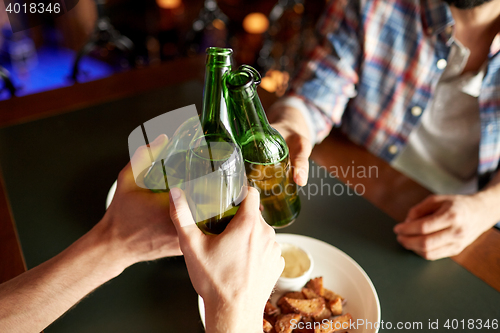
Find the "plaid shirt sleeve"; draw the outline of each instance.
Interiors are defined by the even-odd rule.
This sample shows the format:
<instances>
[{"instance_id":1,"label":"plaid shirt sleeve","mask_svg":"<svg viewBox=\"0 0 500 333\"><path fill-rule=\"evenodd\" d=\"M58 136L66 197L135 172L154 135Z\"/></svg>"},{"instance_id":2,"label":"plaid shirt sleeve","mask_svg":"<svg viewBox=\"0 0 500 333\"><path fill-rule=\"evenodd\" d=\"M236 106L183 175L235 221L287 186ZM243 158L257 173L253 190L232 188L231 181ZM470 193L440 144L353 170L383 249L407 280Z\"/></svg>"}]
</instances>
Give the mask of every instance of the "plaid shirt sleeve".
<instances>
[{"instance_id":1,"label":"plaid shirt sleeve","mask_svg":"<svg viewBox=\"0 0 500 333\"><path fill-rule=\"evenodd\" d=\"M302 64L290 85L290 89L287 95L302 99L307 106L306 110L309 114L308 124L313 127L312 131L315 135L314 143L322 141L328 134L334 124L339 125L348 101L357 94L355 86L358 82L358 70L361 53L360 36L359 1L351 0L332 0L325 13L318 23L317 30L320 39L315 47Z\"/></svg>"}]
</instances>

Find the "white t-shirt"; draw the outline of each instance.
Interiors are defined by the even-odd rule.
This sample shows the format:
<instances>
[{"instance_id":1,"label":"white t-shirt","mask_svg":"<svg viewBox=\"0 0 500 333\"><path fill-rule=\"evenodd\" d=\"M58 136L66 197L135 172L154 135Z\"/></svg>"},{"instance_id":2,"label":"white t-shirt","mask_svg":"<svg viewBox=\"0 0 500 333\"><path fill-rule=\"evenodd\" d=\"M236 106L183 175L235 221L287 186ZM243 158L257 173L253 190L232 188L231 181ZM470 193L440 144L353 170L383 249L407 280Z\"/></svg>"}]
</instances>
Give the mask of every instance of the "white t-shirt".
<instances>
[{"instance_id":1,"label":"white t-shirt","mask_svg":"<svg viewBox=\"0 0 500 333\"><path fill-rule=\"evenodd\" d=\"M479 147L481 136L481 130L478 98L485 73L485 66L477 73L462 73L471 52L458 42L454 41L449 54L447 65L439 80L433 97L421 117L421 122L411 133L406 147L392 162L392 166L437 194L469 194L477 191L477 171L479 160Z\"/></svg>"}]
</instances>

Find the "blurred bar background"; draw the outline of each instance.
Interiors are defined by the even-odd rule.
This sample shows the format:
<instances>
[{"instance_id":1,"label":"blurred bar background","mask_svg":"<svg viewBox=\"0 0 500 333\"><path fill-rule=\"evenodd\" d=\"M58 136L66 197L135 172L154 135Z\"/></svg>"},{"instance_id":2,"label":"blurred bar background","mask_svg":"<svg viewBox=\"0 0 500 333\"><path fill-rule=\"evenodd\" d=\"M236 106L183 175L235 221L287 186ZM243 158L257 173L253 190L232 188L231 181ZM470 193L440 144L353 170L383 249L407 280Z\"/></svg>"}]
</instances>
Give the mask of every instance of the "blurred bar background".
<instances>
[{"instance_id":1,"label":"blurred bar background","mask_svg":"<svg viewBox=\"0 0 500 333\"><path fill-rule=\"evenodd\" d=\"M47 17L40 26L13 34L3 3L0 4L0 101L16 96L23 96L107 77L117 73L143 67L155 66L178 58L191 57L203 54L207 46L233 47L236 66L243 63L255 66L263 75L262 88L280 97L286 89L288 80L295 69L300 54L308 51L314 40L314 27L325 6L326 1L284 0L272 1L252 0L80 0L76 7L58 18ZM30 17L20 18L26 20Z\"/></svg>"}]
</instances>

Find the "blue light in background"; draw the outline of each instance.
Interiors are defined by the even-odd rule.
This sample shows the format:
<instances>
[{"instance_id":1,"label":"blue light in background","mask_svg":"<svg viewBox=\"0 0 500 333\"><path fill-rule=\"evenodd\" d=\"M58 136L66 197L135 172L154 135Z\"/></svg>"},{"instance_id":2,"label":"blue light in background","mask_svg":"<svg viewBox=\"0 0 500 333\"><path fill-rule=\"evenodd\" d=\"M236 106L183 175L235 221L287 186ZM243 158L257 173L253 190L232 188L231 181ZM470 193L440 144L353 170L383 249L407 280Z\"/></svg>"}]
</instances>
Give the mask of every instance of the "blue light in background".
<instances>
[{"instance_id":1,"label":"blue light in background","mask_svg":"<svg viewBox=\"0 0 500 333\"><path fill-rule=\"evenodd\" d=\"M72 85L74 82L70 77L73 64L77 53L69 49L49 47L42 47L37 50L37 63L28 71L24 73L20 73L12 68L12 64L2 64L10 73L14 84L17 89L16 96L23 96L60 88ZM87 56L80 61L79 81L80 83L92 81L107 77L116 71L108 64L91 57ZM10 93L4 89L0 91L0 100L4 100L10 98ZM4 84L0 82L0 88Z\"/></svg>"}]
</instances>

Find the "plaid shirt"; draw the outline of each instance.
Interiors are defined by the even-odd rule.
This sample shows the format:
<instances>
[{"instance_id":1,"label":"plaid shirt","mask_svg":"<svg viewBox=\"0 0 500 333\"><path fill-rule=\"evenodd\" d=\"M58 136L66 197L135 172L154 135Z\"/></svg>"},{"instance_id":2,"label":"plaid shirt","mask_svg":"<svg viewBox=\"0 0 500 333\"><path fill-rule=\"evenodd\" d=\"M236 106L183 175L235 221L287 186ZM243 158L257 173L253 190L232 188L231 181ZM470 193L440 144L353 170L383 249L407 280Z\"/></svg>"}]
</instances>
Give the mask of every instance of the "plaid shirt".
<instances>
[{"instance_id":1,"label":"plaid shirt","mask_svg":"<svg viewBox=\"0 0 500 333\"><path fill-rule=\"evenodd\" d=\"M317 26L321 40L301 67L291 84L288 94L305 100L317 142L321 141L330 131L333 125L340 125L353 141L363 146L376 155L390 162L404 148L411 132L419 122L422 112L412 112L412 109L425 110L432 97L438 81L446 63L452 42L454 20L447 4L440 0L333 0ZM481 139L478 172L482 187L498 169L500 156L500 54L500 34L498 34L491 45L486 74L483 81L479 101L481 125Z\"/></svg>"}]
</instances>

